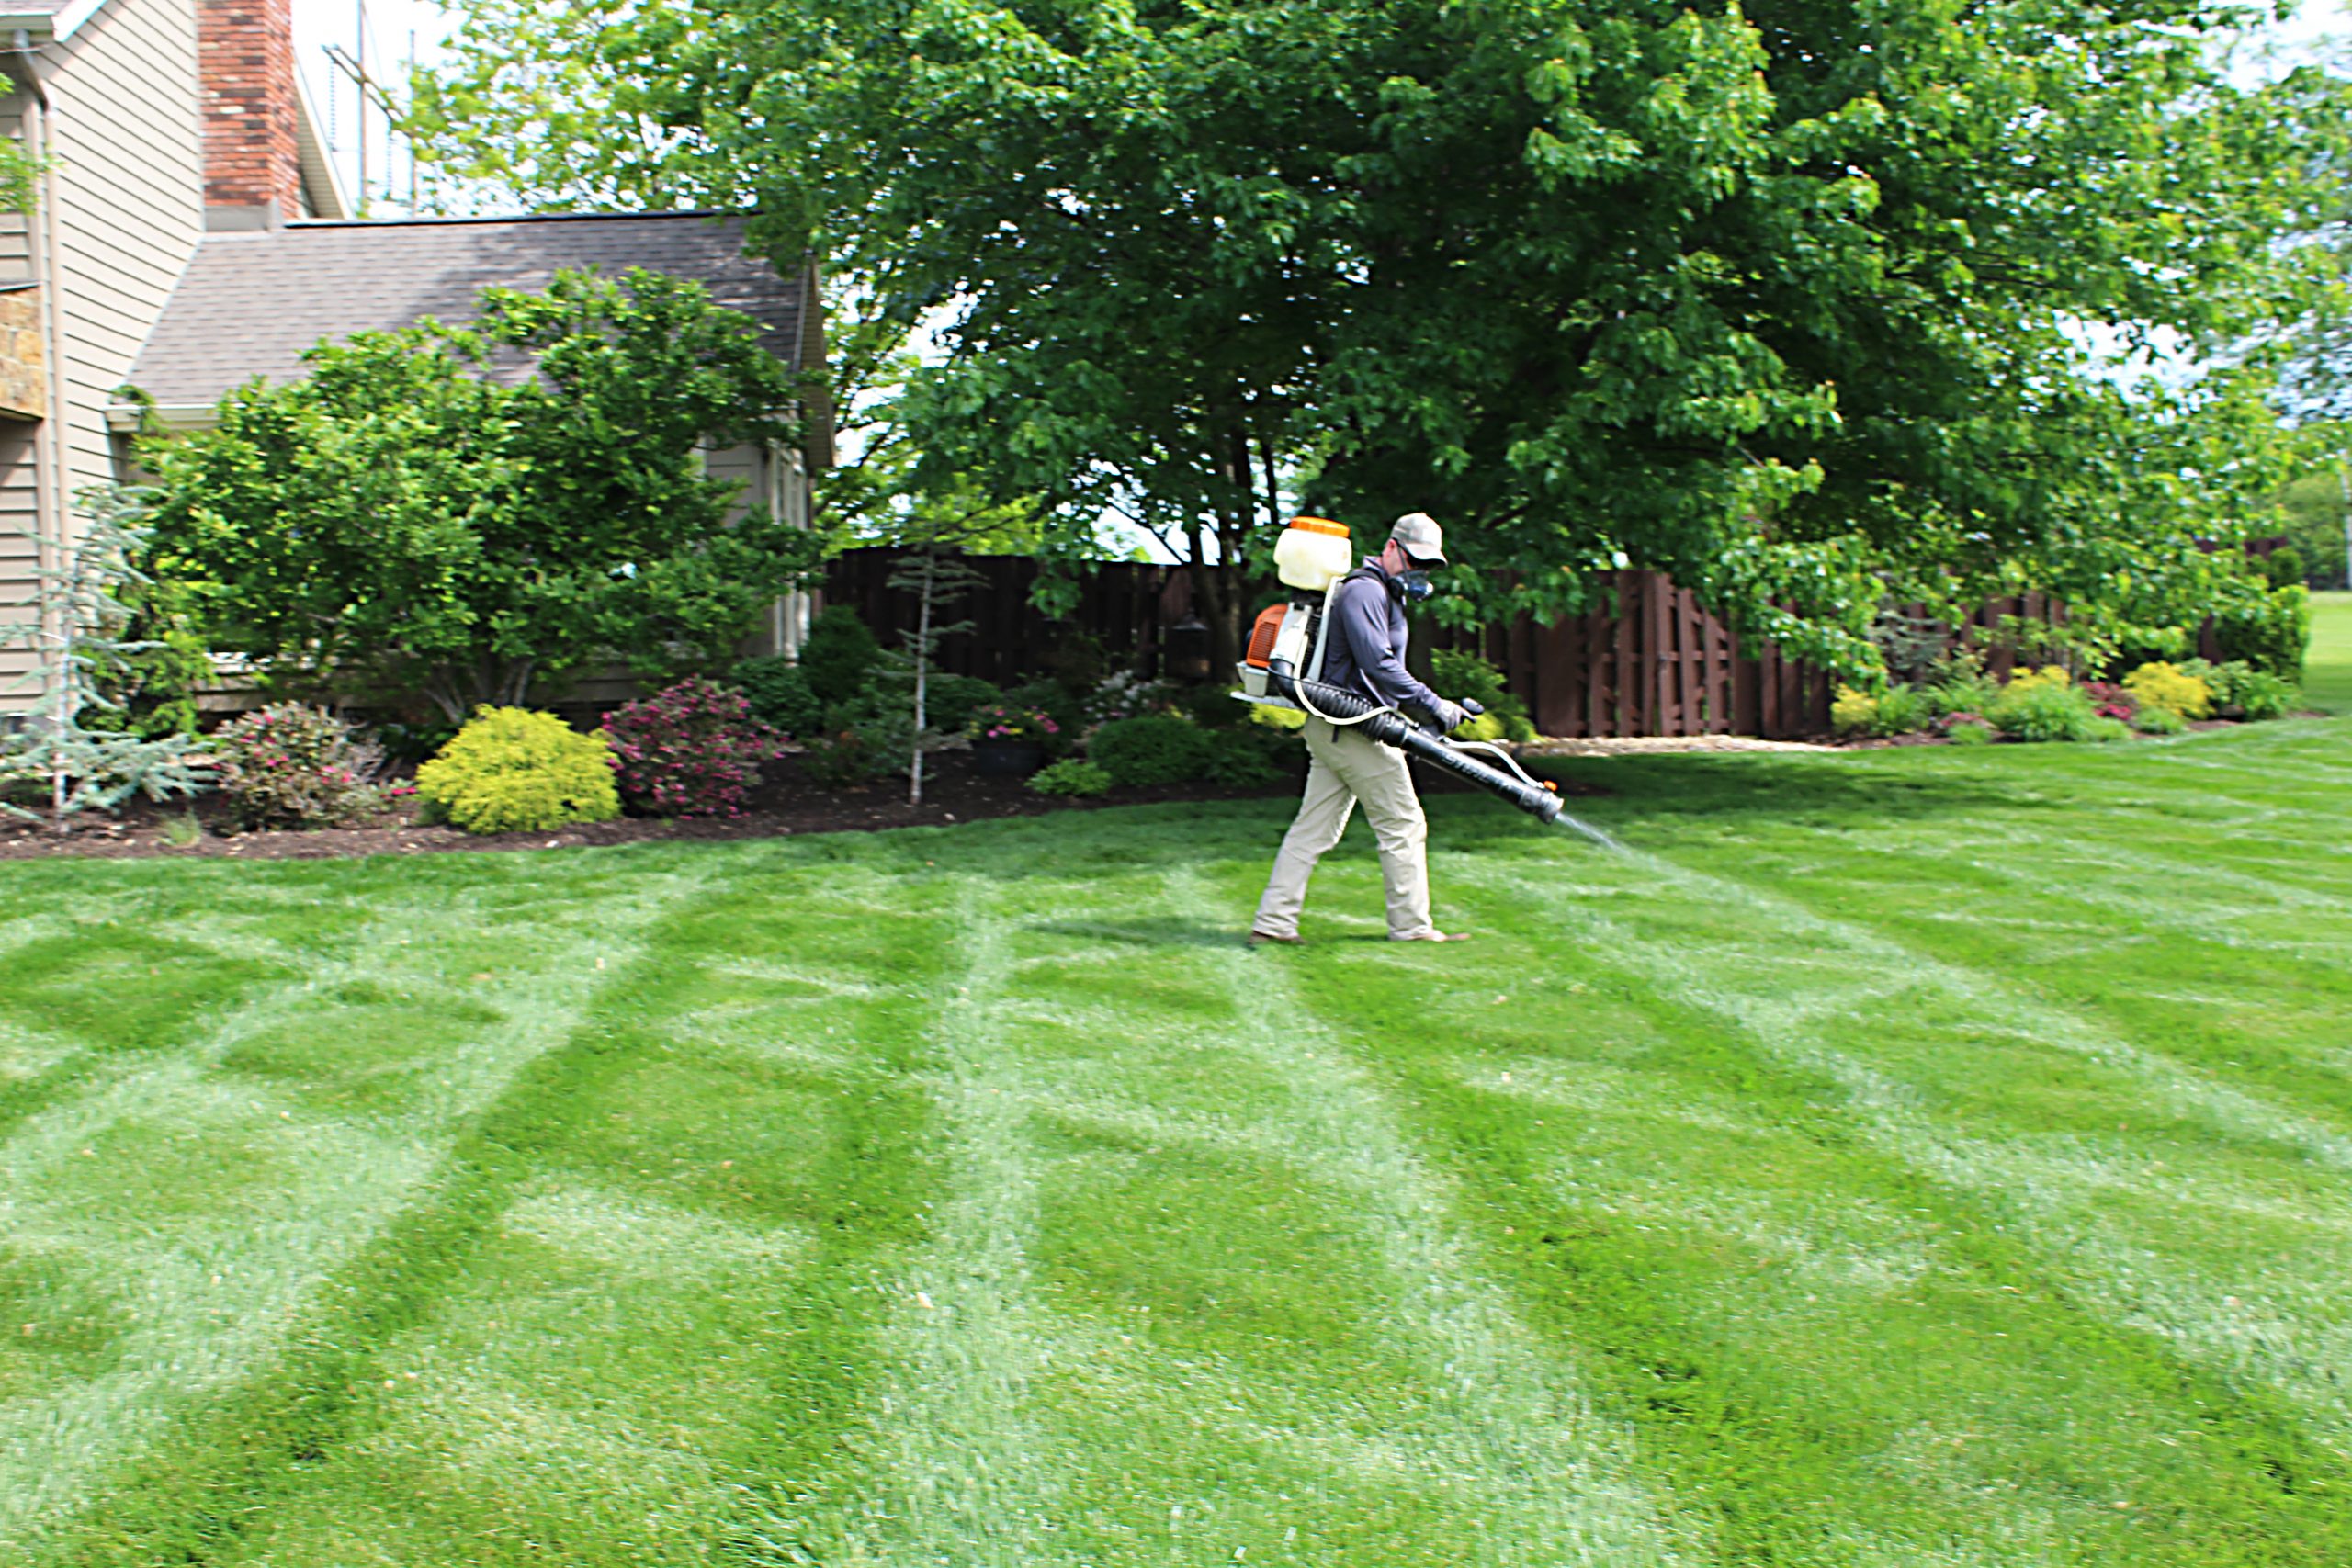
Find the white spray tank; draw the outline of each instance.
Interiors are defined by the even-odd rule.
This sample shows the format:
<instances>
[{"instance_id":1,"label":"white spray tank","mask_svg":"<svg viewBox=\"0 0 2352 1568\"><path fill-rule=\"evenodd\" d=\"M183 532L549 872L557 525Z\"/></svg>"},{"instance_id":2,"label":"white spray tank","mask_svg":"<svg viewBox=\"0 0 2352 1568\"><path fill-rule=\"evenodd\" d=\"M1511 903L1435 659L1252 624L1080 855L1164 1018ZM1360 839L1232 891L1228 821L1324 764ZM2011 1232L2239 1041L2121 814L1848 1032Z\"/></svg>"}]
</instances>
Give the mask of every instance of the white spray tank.
<instances>
[{"instance_id":1,"label":"white spray tank","mask_svg":"<svg viewBox=\"0 0 2352 1568\"><path fill-rule=\"evenodd\" d=\"M1283 706L1295 705L1269 689L1268 667L1278 659L1305 679L1319 680L1329 618L1326 613L1330 590L1354 566L1348 526L1328 519L1302 516L1293 520L1277 541L1274 557L1279 581L1295 592L1287 603L1268 607L1256 617L1244 662L1238 668L1246 698Z\"/></svg>"}]
</instances>

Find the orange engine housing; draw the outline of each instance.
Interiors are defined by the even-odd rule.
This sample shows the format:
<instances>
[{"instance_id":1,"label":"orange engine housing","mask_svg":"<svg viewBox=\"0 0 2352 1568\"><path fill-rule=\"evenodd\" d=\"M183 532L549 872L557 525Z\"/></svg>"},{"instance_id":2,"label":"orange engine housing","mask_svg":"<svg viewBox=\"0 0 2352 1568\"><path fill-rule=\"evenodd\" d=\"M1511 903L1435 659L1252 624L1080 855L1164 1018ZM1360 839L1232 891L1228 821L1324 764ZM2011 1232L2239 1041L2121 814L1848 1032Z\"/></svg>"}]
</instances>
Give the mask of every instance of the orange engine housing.
<instances>
[{"instance_id":1,"label":"orange engine housing","mask_svg":"<svg viewBox=\"0 0 2352 1568\"><path fill-rule=\"evenodd\" d=\"M1277 604L1261 612L1254 621L1244 661L1253 667L1263 669L1268 667L1284 617L1292 606L1286 604Z\"/></svg>"}]
</instances>

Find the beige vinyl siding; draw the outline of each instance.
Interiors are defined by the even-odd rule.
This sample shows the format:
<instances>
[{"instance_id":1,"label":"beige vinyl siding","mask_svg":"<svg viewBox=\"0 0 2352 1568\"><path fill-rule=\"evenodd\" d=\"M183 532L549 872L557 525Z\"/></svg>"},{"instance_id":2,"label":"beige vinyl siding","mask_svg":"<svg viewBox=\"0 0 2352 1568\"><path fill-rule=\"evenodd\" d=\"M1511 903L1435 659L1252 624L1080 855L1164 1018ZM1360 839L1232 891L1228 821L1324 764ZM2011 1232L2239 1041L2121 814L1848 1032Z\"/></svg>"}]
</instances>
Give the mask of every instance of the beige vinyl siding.
<instances>
[{"instance_id":1,"label":"beige vinyl siding","mask_svg":"<svg viewBox=\"0 0 2352 1568\"><path fill-rule=\"evenodd\" d=\"M125 379L202 234L203 212L194 0L111 0L62 48L49 73L53 145L62 162L55 216L66 402L67 491L119 477L119 456L104 412Z\"/></svg>"},{"instance_id":2,"label":"beige vinyl siding","mask_svg":"<svg viewBox=\"0 0 2352 1568\"><path fill-rule=\"evenodd\" d=\"M27 214L0 211L0 281L19 281L32 277L31 257ZM28 94L20 87L7 92L4 103L0 103L0 136L20 141L23 133L23 107Z\"/></svg>"},{"instance_id":3,"label":"beige vinyl siding","mask_svg":"<svg viewBox=\"0 0 2352 1568\"><path fill-rule=\"evenodd\" d=\"M19 627L30 622L28 603L37 587L38 547L34 530L38 518L34 451L40 426L33 422L0 421L0 627ZM28 679L35 660L31 650L21 646L21 637L0 632L0 714L30 706L38 693Z\"/></svg>"},{"instance_id":4,"label":"beige vinyl siding","mask_svg":"<svg viewBox=\"0 0 2352 1568\"><path fill-rule=\"evenodd\" d=\"M744 515L752 506L763 504L765 474L762 448L748 444L721 448L706 448L705 469L713 478L729 481L739 487L729 513L730 520Z\"/></svg>"},{"instance_id":5,"label":"beige vinyl siding","mask_svg":"<svg viewBox=\"0 0 2352 1568\"><path fill-rule=\"evenodd\" d=\"M750 444L705 451L706 470L714 477L730 480L741 486L729 517L741 517L756 507L797 527L809 526L808 479L803 463L784 449ZM745 655L796 654L805 637L815 609L811 594L797 591L773 602L741 648Z\"/></svg>"},{"instance_id":6,"label":"beige vinyl siding","mask_svg":"<svg viewBox=\"0 0 2352 1568\"><path fill-rule=\"evenodd\" d=\"M48 96L49 150L59 161L47 186L51 207L31 216L53 243L43 292L53 295L57 333L50 367L62 399L63 496L120 477L119 454L105 414L201 238L203 214L194 0L108 0L67 41L40 43L33 63ZM30 542L16 543L14 529L36 516L32 426L0 431L0 604L20 601L32 588ZM0 219L0 277L31 276L31 249L24 219ZM0 712L26 706L26 694L9 690L24 656L0 650ZM0 130L15 130L28 95L14 94Z\"/></svg>"}]
</instances>

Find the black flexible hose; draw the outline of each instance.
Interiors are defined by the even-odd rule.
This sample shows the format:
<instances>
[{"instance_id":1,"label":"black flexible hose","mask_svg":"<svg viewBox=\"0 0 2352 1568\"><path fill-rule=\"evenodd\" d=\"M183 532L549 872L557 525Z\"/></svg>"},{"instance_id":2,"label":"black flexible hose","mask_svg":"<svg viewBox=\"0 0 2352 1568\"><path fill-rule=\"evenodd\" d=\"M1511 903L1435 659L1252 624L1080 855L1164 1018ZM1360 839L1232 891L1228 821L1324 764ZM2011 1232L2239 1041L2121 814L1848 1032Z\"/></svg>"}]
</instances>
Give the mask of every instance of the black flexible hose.
<instances>
[{"instance_id":1,"label":"black flexible hose","mask_svg":"<svg viewBox=\"0 0 2352 1568\"><path fill-rule=\"evenodd\" d=\"M1321 682L1299 681L1288 660L1275 660L1268 667L1268 683L1272 690L1300 706L1341 719L1363 719L1358 727L1368 738L1403 750L1505 799L1550 826L1560 814L1564 803L1555 793L1529 784L1451 747L1396 712L1343 689Z\"/></svg>"}]
</instances>

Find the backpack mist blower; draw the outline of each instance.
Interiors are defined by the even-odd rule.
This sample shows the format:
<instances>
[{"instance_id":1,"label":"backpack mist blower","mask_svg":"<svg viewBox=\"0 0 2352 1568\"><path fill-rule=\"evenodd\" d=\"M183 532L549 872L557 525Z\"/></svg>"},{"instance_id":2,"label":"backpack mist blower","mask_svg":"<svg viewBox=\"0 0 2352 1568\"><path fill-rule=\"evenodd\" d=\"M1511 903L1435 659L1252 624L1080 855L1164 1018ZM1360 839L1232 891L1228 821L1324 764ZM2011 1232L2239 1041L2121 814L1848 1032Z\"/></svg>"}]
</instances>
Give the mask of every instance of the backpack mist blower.
<instances>
[{"instance_id":1,"label":"backpack mist blower","mask_svg":"<svg viewBox=\"0 0 2352 1568\"><path fill-rule=\"evenodd\" d=\"M1291 523L1276 545L1275 558L1280 581L1295 592L1289 602L1269 607L1257 616L1240 673L1243 700L1300 710L1337 726L1361 726L1363 733L1507 800L1547 825L1561 818L1563 805L1555 786L1529 776L1506 751L1488 742L1454 742L1389 706L1321 681L1332 592L1352 566L1348 527L1329 520L1301 516ZM1471 753L1490 752L1499 767ZM1472 715L1483 711L1472 703L1463 705Z\"/></svg>"}]
</instances>

